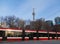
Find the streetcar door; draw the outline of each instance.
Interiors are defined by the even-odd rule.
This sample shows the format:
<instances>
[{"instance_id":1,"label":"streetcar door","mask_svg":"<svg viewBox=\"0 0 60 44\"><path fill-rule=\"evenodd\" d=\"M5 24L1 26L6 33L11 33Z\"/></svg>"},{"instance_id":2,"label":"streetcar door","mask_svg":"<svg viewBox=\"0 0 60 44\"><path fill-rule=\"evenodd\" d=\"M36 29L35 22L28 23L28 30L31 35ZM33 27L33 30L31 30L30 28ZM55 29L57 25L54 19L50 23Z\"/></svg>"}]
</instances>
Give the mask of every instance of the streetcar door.
<instances>
[{"instance_id":1,"label":"streetcar door","mask_svg":"<svg viewBox=\"0 0 60 44\"><path fill-rule=\"evenodd\" d=\"M5 35L5 31L2 31L2 39L3 41L7 40L7 37Z\"/></svg>"},{"instance_id":2,"label":"streetcar door","mask_svg":"<svg viewBox=\"0 0 60 44\"><path fill-rule=\"evenodd\" d=\"M0 37L6 36L4 34L6 33L4 31L0 31Z\"/></svg>"},{"instance_id":3,"label":"streetcar door","mask_svg":"<svg viewBox=\"0 0 60 44\"><path fill-rule=\"evenodd\" d=\"M29 36L29 40L33 40L33 35L31 33Z\"/></svg>"},{"instance_id":4,"label":"streetcar door","mask_svg":"<svg viewBox=\"0 0 60 44\"><path fill-rule=\"evenodd\" d=\"M52 35L52 39L55 39L54 35Z\"/></svg>"}]
</instances>

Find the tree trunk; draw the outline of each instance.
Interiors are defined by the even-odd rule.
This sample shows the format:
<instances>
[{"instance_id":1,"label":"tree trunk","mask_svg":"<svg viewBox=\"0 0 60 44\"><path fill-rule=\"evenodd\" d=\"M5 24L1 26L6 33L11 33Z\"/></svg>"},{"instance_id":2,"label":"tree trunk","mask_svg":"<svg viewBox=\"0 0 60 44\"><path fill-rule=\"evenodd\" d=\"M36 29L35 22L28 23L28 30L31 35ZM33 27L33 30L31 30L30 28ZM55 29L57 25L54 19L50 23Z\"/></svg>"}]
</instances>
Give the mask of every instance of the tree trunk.
<instances>
[{"instance_id":1,"label":"tree trunk","mask_svg":"<svg viewBox=\"0 0 60 44\"><path fill-rule=\"evenodd\" d=\"M22 39L24 42L25 34L25 30L23 28L22 35Z\"/></svg>"},{"instance_id":2,"label":"tree trunk","mask_svg":"<svg viewBox=\"0 0 60 44\"><path fill-rule=\"evenodd\" d=\"M48 39L49 40L50 40L49 35L49 31L47 29Z\"/></svg>"},{"instance_id":3,"label":"tree trunk","mask_svg":"<svg viewBox=\"0 0 60 44\"><path fill-rule=\"evenodd\" d=\"M58 41L58 37L57 32L56 30L56 35Z\"/></svg>"},{"instance_id":4,"label":"tree trunk","mask_svg":"<svg viewBox=\"0 0 60 44\"><path fill-rule=\"evenodd\" d=\"M37 31L37 41L39 39L38 30Z\"/></svg>"}]
</instances>

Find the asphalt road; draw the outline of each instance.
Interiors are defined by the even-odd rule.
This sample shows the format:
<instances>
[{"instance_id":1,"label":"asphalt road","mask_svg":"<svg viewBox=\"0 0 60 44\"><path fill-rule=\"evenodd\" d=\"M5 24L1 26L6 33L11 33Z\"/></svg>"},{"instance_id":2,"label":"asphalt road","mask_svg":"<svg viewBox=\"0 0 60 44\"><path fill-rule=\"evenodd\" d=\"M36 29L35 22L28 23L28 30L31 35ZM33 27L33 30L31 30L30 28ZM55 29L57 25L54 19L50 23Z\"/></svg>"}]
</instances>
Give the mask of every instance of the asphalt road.
<instances>
[{"instance_id":1,"label":"asphalt road","mask_svg":"<svg viewBox=\"0 0 60 44\"><path fill-rule=\"evenodd\" d=\"M33 41L22 41L16 42L18 41L12 42L8 42L6 41L0 42L0 44L60 44L60 40L47 40L43 41L39 40L35 41L31 40Z\"/></svg>"}]
</instances>

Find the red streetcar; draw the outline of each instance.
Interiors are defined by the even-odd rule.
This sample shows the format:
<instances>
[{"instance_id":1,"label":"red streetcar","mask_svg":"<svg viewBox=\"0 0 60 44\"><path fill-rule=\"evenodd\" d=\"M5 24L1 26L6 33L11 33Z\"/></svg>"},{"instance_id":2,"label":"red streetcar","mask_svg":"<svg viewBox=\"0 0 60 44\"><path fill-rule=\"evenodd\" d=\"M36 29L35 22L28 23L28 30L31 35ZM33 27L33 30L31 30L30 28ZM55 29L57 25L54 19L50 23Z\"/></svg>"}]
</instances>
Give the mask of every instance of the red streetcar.
<instances>
[{"instance_id":1,"label":"red streetcar","mask_svg":"<svg viewBox=\"0 0 60 44\"><path fill-rule=\"evenodd\" d=\"M36 30L32 30L30 29L31 30L28 29L24 30L24 34L22 29L14 28L0 28L0 41L6 40L9 41L19 41L23 39L26 40L60 40L60 32L56 32L58 33L50 31L48 32L49 31L40 30L37 32Z\"/></svg>"}]
</instances>

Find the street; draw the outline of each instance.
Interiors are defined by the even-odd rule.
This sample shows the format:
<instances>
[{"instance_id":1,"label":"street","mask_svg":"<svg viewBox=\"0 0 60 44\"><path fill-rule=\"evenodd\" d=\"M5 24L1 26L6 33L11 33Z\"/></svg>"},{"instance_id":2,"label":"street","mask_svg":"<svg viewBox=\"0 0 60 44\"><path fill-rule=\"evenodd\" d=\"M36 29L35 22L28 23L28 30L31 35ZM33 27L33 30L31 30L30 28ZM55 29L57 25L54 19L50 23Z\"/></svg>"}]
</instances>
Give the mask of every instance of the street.
<instances>
[{"instance_id":1,"label":"street","mask_svg":"<svg viewBox=\"0 0 60 44\"><path fill-rule=\"evenodd\" d=\"M35 40L37 41L32 40L30 41L20 41L16 42L18 41L14 42L8 42L6 41L0 42L0 44L60 44L60 40Z\"/></svg>"}]
</instances>

